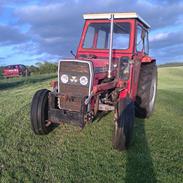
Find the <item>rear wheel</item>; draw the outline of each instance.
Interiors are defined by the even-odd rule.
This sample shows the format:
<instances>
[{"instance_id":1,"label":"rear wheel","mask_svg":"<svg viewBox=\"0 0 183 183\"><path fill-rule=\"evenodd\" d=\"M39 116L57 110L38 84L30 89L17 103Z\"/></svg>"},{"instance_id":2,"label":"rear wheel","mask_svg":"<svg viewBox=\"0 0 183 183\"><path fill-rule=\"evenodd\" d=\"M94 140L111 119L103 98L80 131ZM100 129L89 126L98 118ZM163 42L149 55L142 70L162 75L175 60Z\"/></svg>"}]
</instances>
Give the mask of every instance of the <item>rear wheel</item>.
<instances>
[{"instance_id":1,"label":"rear wheel","mask_svg":"<svg viewBox=\"0 0 183 183\"><path fill-rule=\"evenodd\" d=\"M48 134L52 129L52 124L51 124L47 121L48 119L48 95L50 91L46 89L40 89L42 90L38 90L33 97L31 107L31 126L34 133L40 135L44 134Z\"/></svg>"},{"instance_id":2,"label":"rear wheel","mask_svg":"<svg viewBox=\"0 0 183 183\"><path fill-rule=\"evenodd\" d=\"M132 137L133 129L135 114L134 107L134 103L132 102L131 101L128 105L124 104L124 101L120 101L117 106L115 110L115 114L114 121L115 125L114 127L112 144L115 149L122 150L126 149L129 147Z\"/></svg>"},{"instance_id":3,"label":"rear wheel","mask_svg":"<svg viewBox=\"0 0 183 183\"><path fill-rule=\"evenodd\" d=\"M153 63L142 64L140 72L139 83L135 105L135 112L136 116L140 118L144 118L149 117L152 113L154 109L155 102L157 90L157 67L155 62L151 62Z\"/></svg>"}]
</instances>

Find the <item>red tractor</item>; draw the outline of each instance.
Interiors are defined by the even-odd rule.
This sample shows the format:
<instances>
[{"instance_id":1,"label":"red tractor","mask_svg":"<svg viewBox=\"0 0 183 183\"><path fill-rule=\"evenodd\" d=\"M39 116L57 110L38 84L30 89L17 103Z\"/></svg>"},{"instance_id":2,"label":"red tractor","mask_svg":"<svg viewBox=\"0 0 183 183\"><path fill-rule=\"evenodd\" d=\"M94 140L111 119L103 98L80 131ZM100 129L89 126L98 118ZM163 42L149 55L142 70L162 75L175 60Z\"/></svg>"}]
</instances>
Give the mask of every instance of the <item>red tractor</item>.
<instances>
[{"instance_id":1,"label":"red tractor","mask_svg":"<svg viewBox=\"0 0 183 183\"><path fill-rule=\"evenodd\" d=\"M113 111L114 115L114 129L112 143L114 148L120 150L128 148L131 140L135 115L141 118L149 117L153 111L155 102L157 87L157 71L156 60L148 55L149 49L148 32L150 25L135 13L106 13L102 14L84 14L85 23L75 59L60 60L58 64L58 81L52 81L53 90L42 89L36 92L32 100L31 111L31 121L32 129L35 134L47 134L52 130L55 123L70 123L84 127L85 124L92 121L100 111Z\"/></svg>"}]
</instances>

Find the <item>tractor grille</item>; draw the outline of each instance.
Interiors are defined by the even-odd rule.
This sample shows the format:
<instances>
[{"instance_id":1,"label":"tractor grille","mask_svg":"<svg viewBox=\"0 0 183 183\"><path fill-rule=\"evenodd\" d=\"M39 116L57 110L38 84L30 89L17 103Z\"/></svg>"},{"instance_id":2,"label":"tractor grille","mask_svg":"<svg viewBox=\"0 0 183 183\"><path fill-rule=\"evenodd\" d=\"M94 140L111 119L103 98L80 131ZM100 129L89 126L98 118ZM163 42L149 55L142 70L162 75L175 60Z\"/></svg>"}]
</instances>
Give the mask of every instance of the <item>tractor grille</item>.
<instances>
[{"instance_id":1,"label":"tractor grille","mask_svg":"<svg viewBox=\"0 0 183 183\"><path fill-rule=\"evenodd\" d=\"M91 75L90 71L91 71L90 67L91 67L89 63L85 61L76 61L78 60L73 61L63 60L64 61L60 61L59 68L58 80L59 84L59 94L62 96L58 99L59 101L59 108L62 109L73 111L79 111L81 110L82 100L89 95L91 86ZM88 81L88 83L83 86L80 82L80 78L83 76L87 77ZM63 83L61 79L61 78L64 74L65 75L69 78L68 79L67 83Z\"/></svg>"}]
</instances>

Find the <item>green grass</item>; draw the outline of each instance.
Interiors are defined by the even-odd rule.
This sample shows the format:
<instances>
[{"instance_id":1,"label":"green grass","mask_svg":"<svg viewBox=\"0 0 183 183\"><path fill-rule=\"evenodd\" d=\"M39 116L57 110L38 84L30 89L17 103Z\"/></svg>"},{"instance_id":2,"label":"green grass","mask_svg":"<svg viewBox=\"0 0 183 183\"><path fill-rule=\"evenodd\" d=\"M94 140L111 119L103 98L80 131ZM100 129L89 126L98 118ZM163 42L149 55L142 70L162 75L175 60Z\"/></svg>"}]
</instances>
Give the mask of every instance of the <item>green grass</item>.
<instances>
[{"instance_id":1,"label":"green grass","mask_svg":"<svg viewBox=\"0 0 183 183\"><path fill-rule=\"evenodd\" d=\"M49 87L49 82L53 76L36 76L25 79L0 80L0 85L0 178L0 182L36 182L40 183L45 182L51 183L52 182L85 182L104 182L115 183L132 182L137 183L148 182L162 182L166 183L179 182L183 182L183 84L182 80L183 76L183 67L173 68L159 68L159 75L158 94L155 112L151 118L144 120L136 119L135 124L133 141L128 151L119 152L111 148L111 139L113 124L112 122L113 116L111 112L103 118L99 122L95 121L92 125L87 125L83 130L69 125L61 126L57 128L47 136L35 136L31 130L29 116L31 99L36 90Z\"/></svg>"}]
</instances>

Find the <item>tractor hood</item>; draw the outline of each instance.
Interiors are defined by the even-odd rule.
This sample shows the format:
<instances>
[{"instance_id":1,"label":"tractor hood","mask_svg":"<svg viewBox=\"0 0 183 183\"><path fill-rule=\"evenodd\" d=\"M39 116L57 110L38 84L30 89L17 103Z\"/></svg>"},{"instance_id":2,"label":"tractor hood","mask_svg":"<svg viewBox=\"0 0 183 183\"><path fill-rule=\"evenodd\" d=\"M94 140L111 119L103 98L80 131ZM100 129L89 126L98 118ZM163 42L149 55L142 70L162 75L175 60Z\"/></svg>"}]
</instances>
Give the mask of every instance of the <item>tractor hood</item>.
<instances>
[{"instance_id":1,"label":"tractor hood","mask_svg":"<svg viewBox=\"0 0 183 183\"><path fill-rule=\"evenodd\" d=\"M92 62L94 73L95 74L97 74L100 78L101 80L103 77L107 77L107 73L109 68L109 63L108 59L92 59L88 60L88 61ZM113 60L112 64L112 68L113 72L117 67L117 60ZM112 75L114 75L114 71L113 73ZM100 77L99 75L100 73Z\"/></svg>"},{"instance_id":2,"label":"tractor hood","mask_svg":"<svg viewBox=\"0 0 183 183\"><path fill-rule=\"evenodd\" d=\"M93 63L94 68L102 67L106 67L108 64L108 60L106 59L91 59L93 60L89 60Z\"/></svg>"},{"instance_id":3,"label":"tractor hood","mask_svg":"<svg viewBox=\"0 0 183 183\"><path fill-rule=\"evenodd\" d=\"M108 58L102 59L97 59L99 58L94 59L94 58L91 59L81 58L81 60L86 61L92 62L94 72L96 73L101 72L99 73L103 72L107 72L108 70L109 65L109 61ZM113 60L112 64L112 68L115 69L117 66L117 60Z\"/></svg>"},{"instance_id":4,"label":"tractor hood","mask_svg":"<svg viewBox=\"0 0 183 183\"><path fill-rule=\"evenodd\" d=\"M108 70L108 59L88 59L84 58L86 59L73 59L61 60L59 61L58 72L58 81L60 81L60 86L66 84L77 86L78 88L80 87L90 87L91 90L92 86L98 84L98 81L103 79L107 78ZM112 76L115 76L117 67L117 60L114 60L112 63ZM88 83L86 86L85 85L81 86L80 81L82 80L81 76L86 77L87 77ZM63 80L61 85L61 79ZM78 90L78 94L80 93Z\"/></svg>"}]
</instances>

